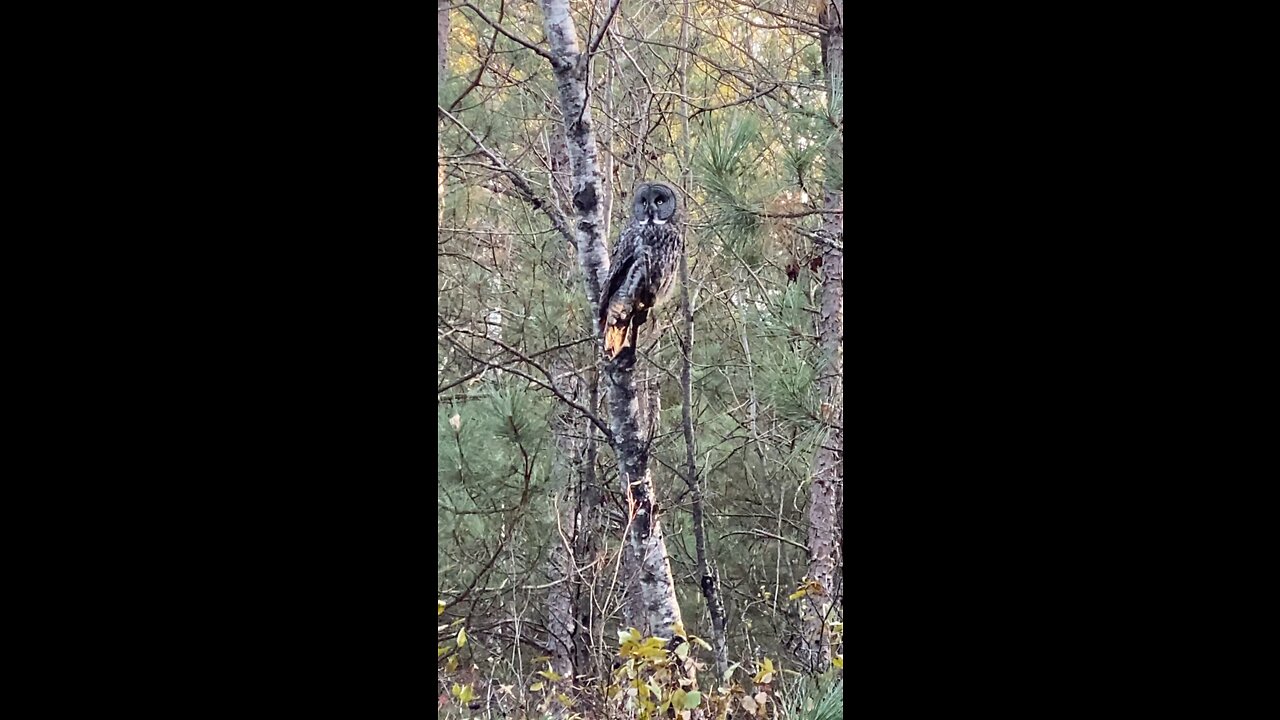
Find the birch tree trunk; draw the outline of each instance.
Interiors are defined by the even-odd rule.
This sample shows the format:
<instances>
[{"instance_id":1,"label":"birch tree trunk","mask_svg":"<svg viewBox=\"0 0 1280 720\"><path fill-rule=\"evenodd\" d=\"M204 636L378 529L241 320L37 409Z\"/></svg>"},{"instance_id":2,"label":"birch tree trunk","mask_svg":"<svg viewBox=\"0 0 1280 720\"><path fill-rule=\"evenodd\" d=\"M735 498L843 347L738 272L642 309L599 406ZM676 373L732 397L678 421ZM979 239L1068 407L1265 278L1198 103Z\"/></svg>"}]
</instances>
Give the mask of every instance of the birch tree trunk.
<instances>
[{"instance_id":1,"label":"birch tree trunk","mask_svg":"<svg viewBox=\"0 0 1280 720\"><path fill-rule=\"evenodd\" d=\"M806 640L811 656L811 668L818 673L824 671L832 664L829 629L835 602L835 572L838 531L837 502L842 492L843 412L842 382L843 358L843 254L836 246L843 247L842 213L829 212L823 216L822 240L815 242L815 251L821 259L821 302L818 331L821 360L819 378L820 414L828 428L825 440L819 444L814 463L810 496L808 549L809 557L808 578L821 586L821 592L811 592L808 597L811 601L806 609ZM843 184L835 181L833 167L842 162L843 40L843 0L829 0L824 10L827 42L827 73L829 88L829 109L836 131L827 152L828 175L824 193L824 209L837 212L843 209Z\"/></svg>"},{"instance_id":2,"label":"birch tree trunk","mask_svg":"<svg viewBox=\"0 0 1280 720\"><path fill-rule=\"evenodd\" d=\"M610 267L603 235L603 191L591 110L587 99L589 54L580 47L568 0L540 0L559 102L564 116L566 140L573 170L573 200L577 221L575 226L578 255L594 317L598 316L601 283ZM610 424L622 488L633 519L628 541L639 567L642 601L648 633L671 638L672 626L682 622L661 527L656 514L647 440L641 432L634 366L623 371L610 364L605 367Z\"/></svg>"},{"instance_id":3,"label":"birch tree trunk","mask_svg":"<svg viewBox=\"0 0 1280 720\"><path fill-rule=\"evenodd\" d=\"M598 153L590 108L587 100L588 56L579 50L575 24L570 13L568 0L540 0L544 16L545 32L551 48L551 63L557 89L557 94L565 125L565 139L573 175L572 200L577 220L574 228L579 262L583 273L593 317L597 316L601 283L610 268L603 236L603 186L598 163Z\"/></svg>"}]
</instances>

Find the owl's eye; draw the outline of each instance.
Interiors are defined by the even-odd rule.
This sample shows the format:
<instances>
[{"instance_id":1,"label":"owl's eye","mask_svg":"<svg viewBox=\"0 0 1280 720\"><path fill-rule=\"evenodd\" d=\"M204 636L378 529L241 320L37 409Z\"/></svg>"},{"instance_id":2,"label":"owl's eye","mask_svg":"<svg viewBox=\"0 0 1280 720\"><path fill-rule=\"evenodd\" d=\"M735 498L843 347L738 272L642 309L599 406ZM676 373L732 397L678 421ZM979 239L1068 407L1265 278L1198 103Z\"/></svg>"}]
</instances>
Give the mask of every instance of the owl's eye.
<instances>
[{"instance_id":1,"label":"owl's eye","mask_svg":"<svg viewBox=\"0 0 1280 720\"><path fill-rule=\"evenodd\" d=\"M660 199L657 200L657 204L660 205L664 204L664 200L660 198Z\"/></svg>"}]
</instances>

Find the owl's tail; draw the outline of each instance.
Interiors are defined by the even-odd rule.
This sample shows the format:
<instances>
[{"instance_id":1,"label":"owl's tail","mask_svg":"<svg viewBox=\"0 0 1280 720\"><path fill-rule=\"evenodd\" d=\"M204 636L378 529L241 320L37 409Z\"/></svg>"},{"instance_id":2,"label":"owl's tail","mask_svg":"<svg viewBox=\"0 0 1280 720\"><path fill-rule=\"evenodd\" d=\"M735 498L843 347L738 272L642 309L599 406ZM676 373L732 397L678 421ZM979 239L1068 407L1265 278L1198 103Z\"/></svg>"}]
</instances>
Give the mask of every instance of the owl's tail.
<instances>
[{"instance_id":1,"label":"owl's tail","mask_svg":"<svg viewBox=\"0 0 1280 720\"><path fill-rule=\"evenodd\" d=\"M628 345L629 333L633 313L632 303L615 301L609 303L604 314L604 349L607 359L613 359Z\"/></svg>"},{"instance_id":2,"label":"owl's tail","mask_svg":"<svg viewBox=\"0 0 1280 720\"><path fill-rule=\"evenodd\" d=\"M606 327L604 338L604 347L606 356L610 359L615 358L626 345L627 335L627 328L625 324L621 326L610 325Z\"/></svg>"},{"instance_id":3,"label":"owl's tail","mask_svg":"<svg viewBox=\"0 0 1280 720\"><path fill-rule=\"evenodd\" d=\"M607 359L615 359L625 348L637 345L637 335L642 325L647 321L649 312L644 301L637 300L633 302L612 303L608 308L604 330L604 348Z\"/></svg>"}]
</instances>

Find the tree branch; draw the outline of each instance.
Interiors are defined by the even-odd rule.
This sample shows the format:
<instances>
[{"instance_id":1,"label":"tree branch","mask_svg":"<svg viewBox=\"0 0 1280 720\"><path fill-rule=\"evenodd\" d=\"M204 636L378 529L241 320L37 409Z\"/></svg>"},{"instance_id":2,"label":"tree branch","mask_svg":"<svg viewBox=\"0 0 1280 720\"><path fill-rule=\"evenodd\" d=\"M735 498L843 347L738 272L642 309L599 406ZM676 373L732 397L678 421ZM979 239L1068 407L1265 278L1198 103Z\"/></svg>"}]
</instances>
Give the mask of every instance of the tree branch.
<instances>
[{"instance_id":1,"label":"tree branch","mask_svg":"<svg viewBox=\"0 0 1280 720\"><path fill-rule=\"evenodd\" d=\"M444 338L473 360L497 369L501 369L523 378L550 391L560 400L581 413L600 429L611 442L614 435L609 427L604 423L590 410L569 398L556 386L552 375L538 363L514 348L499 340L461 328L454 327L446 321L442 321L455 332L486 340L502 348L541 373L547 378L546 383L512 368L508 365L500 365L488 360L474 356L468 349L450 338Z\"/></svg>"},{"instance_id":2,"label":"tree branch","mask_svg":"<svg viewBox=\"0 0 1280 720\"><path fill-rule=\"evenodd\" d=\"M496 30L508 38L533 51L549 61L553 61L551 54L547 51L540 48L530 42L519 37L513 34L491 19L481 10L469 2L467 2L462 5L471 10L480 16L480 18L490 25Z\"/></svg>"},{"instance_id":3,"label":"tree branch","mask_svg":"<svg viewBox=\"0 0 1280 720\"><path fill-rule=\"evenodd\" d=\"M494 162L498 170L510 177L518 195L535 208L544 212L551 221L554 228L573 246L577 246L576 241L559 210L554 204L538 196L521 173L507 165L505 161L496 153L488 148L477 136L449 111L438 105L439 112L465 132L482 152Z\"/></svg>"},{"instance_id":4,"label":"tree branch","mask_svg":"<svg viewBox=\"0 0 1280 720\"><path fill-rule=\"evenodd\" d=\"M763 96L767 95L780 87L780 84L774 84L769 88L753 94L736 101L713 107L705 108L700 107L693 113L689 116L689 120L696 118L699 114L727 108L746 103Z\"/></svg>"},{"instance_id":5,"label":"tree branch","mask_svg":"<svg viewBox=\"0 0 1280 720\"><path fill-rule=\"evenodd\" d=\"M598 31L596 36L589 44L587 54L589 55L594 54L606 33L611 22L620 4L621 0L614 0L609 13Z\"/></svg>"}]
</instances>

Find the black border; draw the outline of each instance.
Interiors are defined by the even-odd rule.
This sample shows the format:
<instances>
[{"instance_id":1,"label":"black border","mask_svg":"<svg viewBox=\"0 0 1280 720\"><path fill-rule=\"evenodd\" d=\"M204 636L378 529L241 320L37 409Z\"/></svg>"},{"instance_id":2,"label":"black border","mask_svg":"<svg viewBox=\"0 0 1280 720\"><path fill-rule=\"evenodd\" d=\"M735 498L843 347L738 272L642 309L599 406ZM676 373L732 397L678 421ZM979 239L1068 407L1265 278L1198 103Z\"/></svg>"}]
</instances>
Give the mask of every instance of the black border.
<instances>
[{"instance_id":1,"label":"black border","mask_svg":"<svg viewBox=\"0 0 1280 720\"><path fill-rule=\"evenodd\" d=\"M431 598L417 590L426 500L419 490L431 449L421 446L415 389L430 360L418 352L425 265L414 246L433 216L420 189L432 112L419 112L421 16L360 15L347 7L334 15L312 10L165 17L175 33L117 35L137 41L129 58L112 58L128 81L96 96L101 154L113 169L90 208L126 201L124 252L85 279L108 294L114 324L94 326L111 351L95 381L130 390L104 393L118 412L84 443L146 489L108 497L77 532L137 553L111 587L110 606L137 627L138 664L211 708L267 696L294 710L419 703L415 629ZM960 707L1037 691L1080 690L1053 673L1071 668L1084 639L1099 637L1105 612L1080 597L1100 573L1118 581L1109 552L1127 518L1095 513L1100 501L1127 508L1135 491L1099 487L1139 409L1120 388L1138 352L1127 332L1136 248L1123 239L1103 241L1114 223L1143 168L1114 130L1138 118L1113 70L1133 63L1132 36L1116 38L1055 10L979 15L972 9L913 8L894 18L867 9L848 21L847 241L846 456L847 599L857 707ZM97 293L84 294L93 316L106 316ZM1082 58L1080 34L1095 40ZM1081 516L1099 519L1081 533Z\"/></svg>"}]
</instances>

